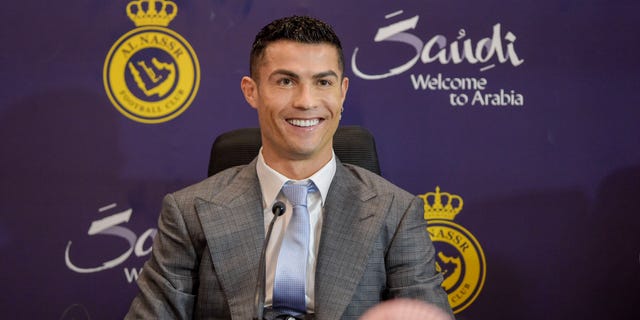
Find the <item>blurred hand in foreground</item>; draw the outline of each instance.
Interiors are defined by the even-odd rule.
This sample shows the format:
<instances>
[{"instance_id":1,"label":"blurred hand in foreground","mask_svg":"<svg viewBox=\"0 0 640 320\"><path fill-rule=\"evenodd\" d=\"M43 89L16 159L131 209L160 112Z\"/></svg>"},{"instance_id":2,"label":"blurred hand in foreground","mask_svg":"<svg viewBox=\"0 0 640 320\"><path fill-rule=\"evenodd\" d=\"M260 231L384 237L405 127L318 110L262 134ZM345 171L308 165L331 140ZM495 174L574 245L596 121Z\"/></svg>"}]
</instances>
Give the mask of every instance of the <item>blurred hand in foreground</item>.
<instances>
[{"instance_id":1,"label":"blurred hand in foreground","mask_svg":"<svg viewBox=\"0 0 640 320\"><path fill-rule=\"evenodd\" d=\"M438 307L421 301L409 299L394 299L383 302L368 310L359 320L452 320L452 318Z\"/></svg>"}]
</instances>

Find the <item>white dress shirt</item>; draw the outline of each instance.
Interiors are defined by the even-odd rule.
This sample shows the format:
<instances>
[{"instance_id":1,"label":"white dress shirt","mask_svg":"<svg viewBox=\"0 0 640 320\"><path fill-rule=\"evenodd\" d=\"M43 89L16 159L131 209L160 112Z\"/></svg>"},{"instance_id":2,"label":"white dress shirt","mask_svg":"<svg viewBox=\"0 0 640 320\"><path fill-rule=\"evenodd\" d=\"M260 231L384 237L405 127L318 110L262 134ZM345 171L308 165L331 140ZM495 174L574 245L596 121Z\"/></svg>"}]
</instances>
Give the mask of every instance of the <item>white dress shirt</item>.
<instances>
[{"instance_id":1,"label":"white dress shirt","mask_svg":"<svg viewBox=\"0 0 640 320\"><path fill-rule=\"evenodd\" d=\"M273 287L277 263L278 255L286 228L291 218L292 206L280 190L287 181L292 180L279 173L267 165L264 160L261 149L259 153L256 168L262 194L264 214L265 235L273 217L272 206L278 200L282 201L286 206L285 214L278 218L274 224L270 240L267 246L265 258L266 262L266 275L265 306L272 306ZM312 180L320 192L309 193L307 206L310 216L310 222L309 255L307 259L307 270L305 292L305 299L308 312L314 313L315 269L322 224L323 209L329 188L336 171L335 152L330 161L313 175L303 180Z\"/></svg>"}]
</instances>

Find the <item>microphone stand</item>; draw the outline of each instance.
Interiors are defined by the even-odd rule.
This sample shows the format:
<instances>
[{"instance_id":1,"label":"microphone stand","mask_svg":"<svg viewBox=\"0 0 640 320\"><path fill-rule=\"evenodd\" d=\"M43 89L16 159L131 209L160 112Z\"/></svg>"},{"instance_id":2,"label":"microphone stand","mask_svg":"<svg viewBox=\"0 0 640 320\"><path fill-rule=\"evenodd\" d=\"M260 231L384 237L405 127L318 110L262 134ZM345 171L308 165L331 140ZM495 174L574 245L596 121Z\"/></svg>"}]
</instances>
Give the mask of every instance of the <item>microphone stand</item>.
<instances>
[{"instance_id":1,"label":"microphone stand","mask_svg":"<svg viewBox=\"0 0 640 320\"><path fill-rule=\"evenodd\" d=\"M270 223L265 239L261 253L259 265L259 275L258 282L256 286L254 305L255 309L255 315L254 320L263 320L264 306L265 301L266 279L265 280L266 274L266 249L270 240L271 235L274 224L277 218L285 213L286 208L283 202L277 201L272 208L272 212L274 215Z\"/></svg>"}]
</instances>

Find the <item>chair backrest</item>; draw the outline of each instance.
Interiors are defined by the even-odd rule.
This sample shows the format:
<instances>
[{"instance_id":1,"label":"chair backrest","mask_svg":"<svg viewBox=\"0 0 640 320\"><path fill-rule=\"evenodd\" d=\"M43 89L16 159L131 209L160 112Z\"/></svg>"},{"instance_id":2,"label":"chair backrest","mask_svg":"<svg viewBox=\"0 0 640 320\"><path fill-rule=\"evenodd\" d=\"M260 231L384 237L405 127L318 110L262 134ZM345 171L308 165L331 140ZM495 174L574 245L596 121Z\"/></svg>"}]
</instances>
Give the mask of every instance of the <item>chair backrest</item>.
<instances>
[{"instance_id":1,"label":"chair backrest","mask_svg":"<svg viewBox=\"0 0 640 320\"><path fill-rule=\"evenodd\" d=\"M234 166L248 164L257 156L261 145L261 137L259 128L243 128L224 133L217 137L213 143L211 150L208 171L208 176L211 176L223 170ZM343 162L359 166L380 175L380 168L374 139L370 132L362 127L358 126L343 126L338 128L334 136L333 143L334 150L338 159Z\"/></svg>"}]
</instances>

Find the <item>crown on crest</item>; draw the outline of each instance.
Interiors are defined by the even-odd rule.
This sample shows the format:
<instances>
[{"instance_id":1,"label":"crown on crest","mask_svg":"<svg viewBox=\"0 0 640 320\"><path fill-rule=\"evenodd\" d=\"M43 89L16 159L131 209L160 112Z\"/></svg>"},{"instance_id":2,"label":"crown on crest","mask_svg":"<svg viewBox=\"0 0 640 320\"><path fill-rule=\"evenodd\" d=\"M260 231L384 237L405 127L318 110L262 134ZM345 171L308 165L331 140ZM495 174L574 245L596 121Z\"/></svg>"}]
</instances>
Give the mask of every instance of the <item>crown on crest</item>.
<instances>
[{"instance_id":1,"label":"crown on crest","mask_svg":"<svg viewBox=\"0 0 640 320\"><path fill-rule=\"evenodd\" d=\"M435 192L429 192L418 196L424 200L424 219L438 219L453 220L458 213L463 209L463 201L460 196L451 194L446 192L440 192L439 186L436 186Z\"/></svg>"},{"instance_id":2,"label":"crown on crest","mask_svg":"<svg viewBox=\"0 0 640 320\"><path fill-rule=\"evenodd\" d=\"M136 27L150 25L154 25L166 27L177 14L177 7L174 2L166 0L136 0L129 3L126 8L128 17L133 21Z\"/></svg>"}]
</instances>

